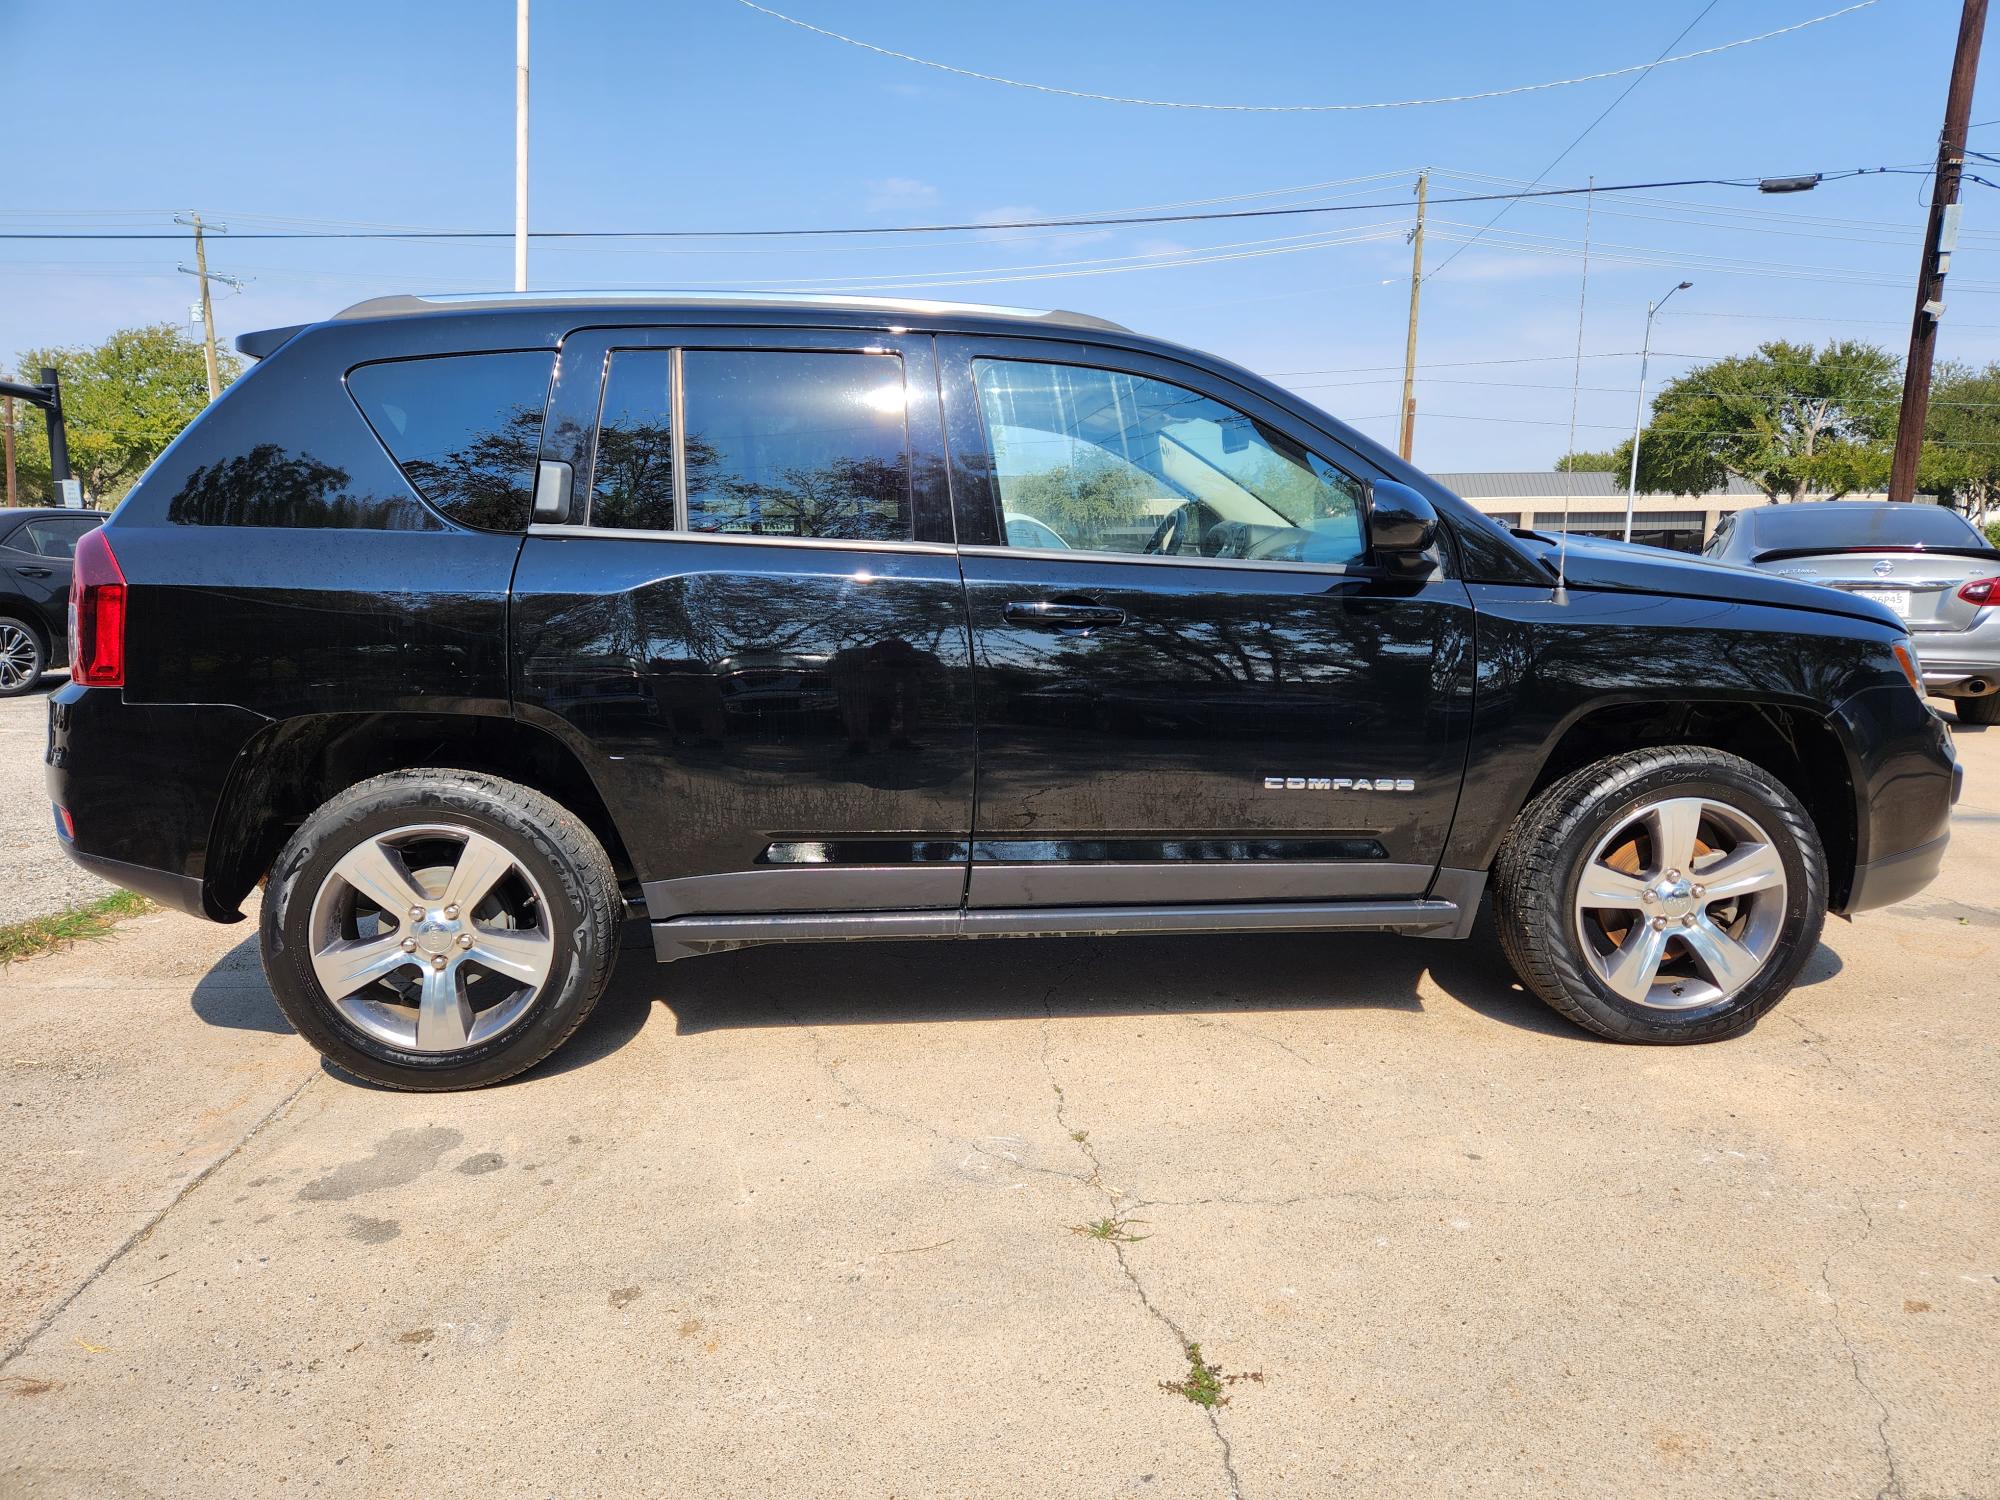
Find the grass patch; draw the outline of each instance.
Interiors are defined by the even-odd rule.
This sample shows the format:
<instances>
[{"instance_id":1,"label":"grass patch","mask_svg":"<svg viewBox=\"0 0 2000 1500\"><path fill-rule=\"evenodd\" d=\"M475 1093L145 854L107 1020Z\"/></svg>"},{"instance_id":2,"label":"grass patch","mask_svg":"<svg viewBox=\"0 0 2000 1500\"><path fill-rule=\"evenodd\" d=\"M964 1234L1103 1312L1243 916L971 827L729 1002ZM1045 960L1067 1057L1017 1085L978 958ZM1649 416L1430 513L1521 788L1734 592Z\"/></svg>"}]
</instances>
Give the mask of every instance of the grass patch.
<instances>
[{"instance_id":1,"label":"grass patch","mask_svg":"<svg viewBox=\"0 0 2000 1500\"><path fill-rule=\"evenodd\" d=\"M1185 1347L1190 1370L1183 1380L1159 1382L1163 1391L1181 1396L1193 1403L1211 1409L1229 1404L1230 1397L1224 1393L1224 1387L1243 1381L1264 1383L1263 1372L1224 1374L1219 1365L1206 1363L1203 1359L1200 1344L1191 1342Z\"/></svg>"},{"instance_id":2,"label":"grass patch","mask_svg":"<svg viewBox=\"0 0 2000 1500\"><path fill-rule=\"evenodd\" d=\"M95 939L107 935L120 920L154 910L154 903L137 893L120 890L56 914L0 926L0 965L65 949L79 941Z\"/></svg>"},{"instance_id":3,"label":"grass patch","mask_svg":"<svg viewBox=\"0 0 2000 1500\"><path fill-rule=\"evenodd\" d=\"M1072 1233L1099 1241L1133 1243L1150 1237L1131 1233L1128 1226L1148 1222L1134 1218L1105 1217L1089 1223L1071 1226Z\"/></svg>"}]
</instances>

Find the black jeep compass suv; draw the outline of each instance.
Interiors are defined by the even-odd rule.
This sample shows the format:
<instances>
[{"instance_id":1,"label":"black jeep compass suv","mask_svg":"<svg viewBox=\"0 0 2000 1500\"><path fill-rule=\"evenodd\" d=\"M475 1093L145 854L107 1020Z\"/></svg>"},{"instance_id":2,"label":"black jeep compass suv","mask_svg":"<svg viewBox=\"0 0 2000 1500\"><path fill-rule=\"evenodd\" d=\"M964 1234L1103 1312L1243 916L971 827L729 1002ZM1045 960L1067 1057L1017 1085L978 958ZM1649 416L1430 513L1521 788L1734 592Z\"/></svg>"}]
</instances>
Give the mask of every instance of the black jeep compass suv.
<instances>
[{"instance_id":1,"label":"black jeep compass suv","mask_svg":"<svg viewBox=\"0 0 2000 1500\"><path fill-rule=\"evenodd\" d=\"M1372 930L1464 937L1489 884L1502 944L1526 985L1578 1023L1620 1040L1688 1043L1740 1033L1787 991L1825 918L1907 897L1938 870L1957 774L1948 732L1923 701L1905 629L1881 606L1851 594L1644 549L1572 543L1560 578L1554 540L1507 533L1378 445L1244 369L1080 315L852 299L523 295L386 299L238 341L259 363L177 441L76 557L72 683L52 699L47 767L58 831L82 865L184 911L227 922L261 880L264 963L286 1015L336 1065L414 1090L477 1086L533 1066L577 1029L608 980L622 917L644 913L663 961L766 942L1041 934Z\"/></svg>"}]
</instances>

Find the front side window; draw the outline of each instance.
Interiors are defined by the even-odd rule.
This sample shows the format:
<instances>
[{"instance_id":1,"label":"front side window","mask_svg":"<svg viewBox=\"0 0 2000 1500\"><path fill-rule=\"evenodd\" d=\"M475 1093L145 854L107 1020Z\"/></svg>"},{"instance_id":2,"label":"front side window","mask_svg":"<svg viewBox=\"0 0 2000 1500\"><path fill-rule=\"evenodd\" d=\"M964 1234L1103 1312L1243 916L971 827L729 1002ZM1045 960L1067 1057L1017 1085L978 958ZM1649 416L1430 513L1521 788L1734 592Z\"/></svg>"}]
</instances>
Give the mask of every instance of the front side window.
<instances>
[{"instance_id":1,"label":"front side window","mask_svg":"<svg viewBox=\"0 0 2000 1500\"><path fill-rule=\"evenodd\" d=\"M528 521L554 354L509 352L465 354L363 365L348 373L348 386L359 407L411 484L432 505L461 524L488 530L519 531Z\"/></svg>"},{"instance_id":2,"label":"front side window","mask_svg":"<svg viewBox=\"0 0 2000 1500\"><path fill-rule=\"evenodd\" d=\"M1204 394L1148 377L1098 368L979 358L973 370L1009 547L1336 565L1360 562L1365 554L1362 487L1355 480L1273 429Z\"/></svg>"}]
</instances>

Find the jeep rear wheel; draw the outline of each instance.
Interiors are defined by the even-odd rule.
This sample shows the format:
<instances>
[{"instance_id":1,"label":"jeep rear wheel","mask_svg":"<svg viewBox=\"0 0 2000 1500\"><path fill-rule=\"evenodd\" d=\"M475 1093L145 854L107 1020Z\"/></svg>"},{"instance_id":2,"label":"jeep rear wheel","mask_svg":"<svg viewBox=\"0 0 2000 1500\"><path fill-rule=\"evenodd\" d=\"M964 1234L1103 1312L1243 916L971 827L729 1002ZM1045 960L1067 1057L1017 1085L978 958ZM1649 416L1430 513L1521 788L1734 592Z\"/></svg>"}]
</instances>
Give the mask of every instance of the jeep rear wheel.
<instances>
[{"instance_id":1,"label":"jeep rear wheel","mask_svg":"<svg viewBox=\"0 0 2000 1500\"><path fill-rule=\"evenodd\" d=\"M286 1016L332 1064L369 1081L411 1090L450 1090L495 1082L533 1066L558 1048L590 1013L610 977L621 909L615 877L600 844L577 817L541 793L493 777L450 769L396 772L358 784L315 811L280 855L265 900L261 934L266 972Z\"/></svg>"},{"instance_id":2,"label":"jeep rear wheel","mask_svg":"<svg viewBox=\"0 0 2000 1500\"><path fill-rule=\"evenodd\" d=\"M1495 870L1495 913L1502 946L1525 985L1576 1023L1616 1040L1670 1043L1706 1041L1740 1034L1783 997L1819 938L1826 902L1826 864L1816 830L1793 794L1763 769L1739 757L1703 747L1687 746L1641 751L1597 762L1557 781L1522 811Z\"/></svg>"}]
</instances>

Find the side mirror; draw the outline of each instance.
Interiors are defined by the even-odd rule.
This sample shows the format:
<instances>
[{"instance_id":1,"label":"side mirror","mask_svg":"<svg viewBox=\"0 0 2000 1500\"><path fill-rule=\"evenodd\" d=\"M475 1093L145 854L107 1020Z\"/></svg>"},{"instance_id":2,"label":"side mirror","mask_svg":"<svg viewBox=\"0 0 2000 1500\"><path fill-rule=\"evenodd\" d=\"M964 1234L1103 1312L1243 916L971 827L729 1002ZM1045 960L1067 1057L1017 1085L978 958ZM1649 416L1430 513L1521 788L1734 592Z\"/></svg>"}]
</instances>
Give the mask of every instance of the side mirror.
<instances>
[{"instance_id":1,"label":"side mirror","mask_svg":"<svg viewBox=\"0 0 2000 1500\"><path fill-rule=\"evenodd\" d=\"M1394 571L1421 571L1429 565L1427 555L1436 543L1439 523L1437 513L1429 501L1412 487L1393 480L1377 479L1371 484L1369 530L1371 552L1376 562Z\"/></svg>"}]
</instances>

